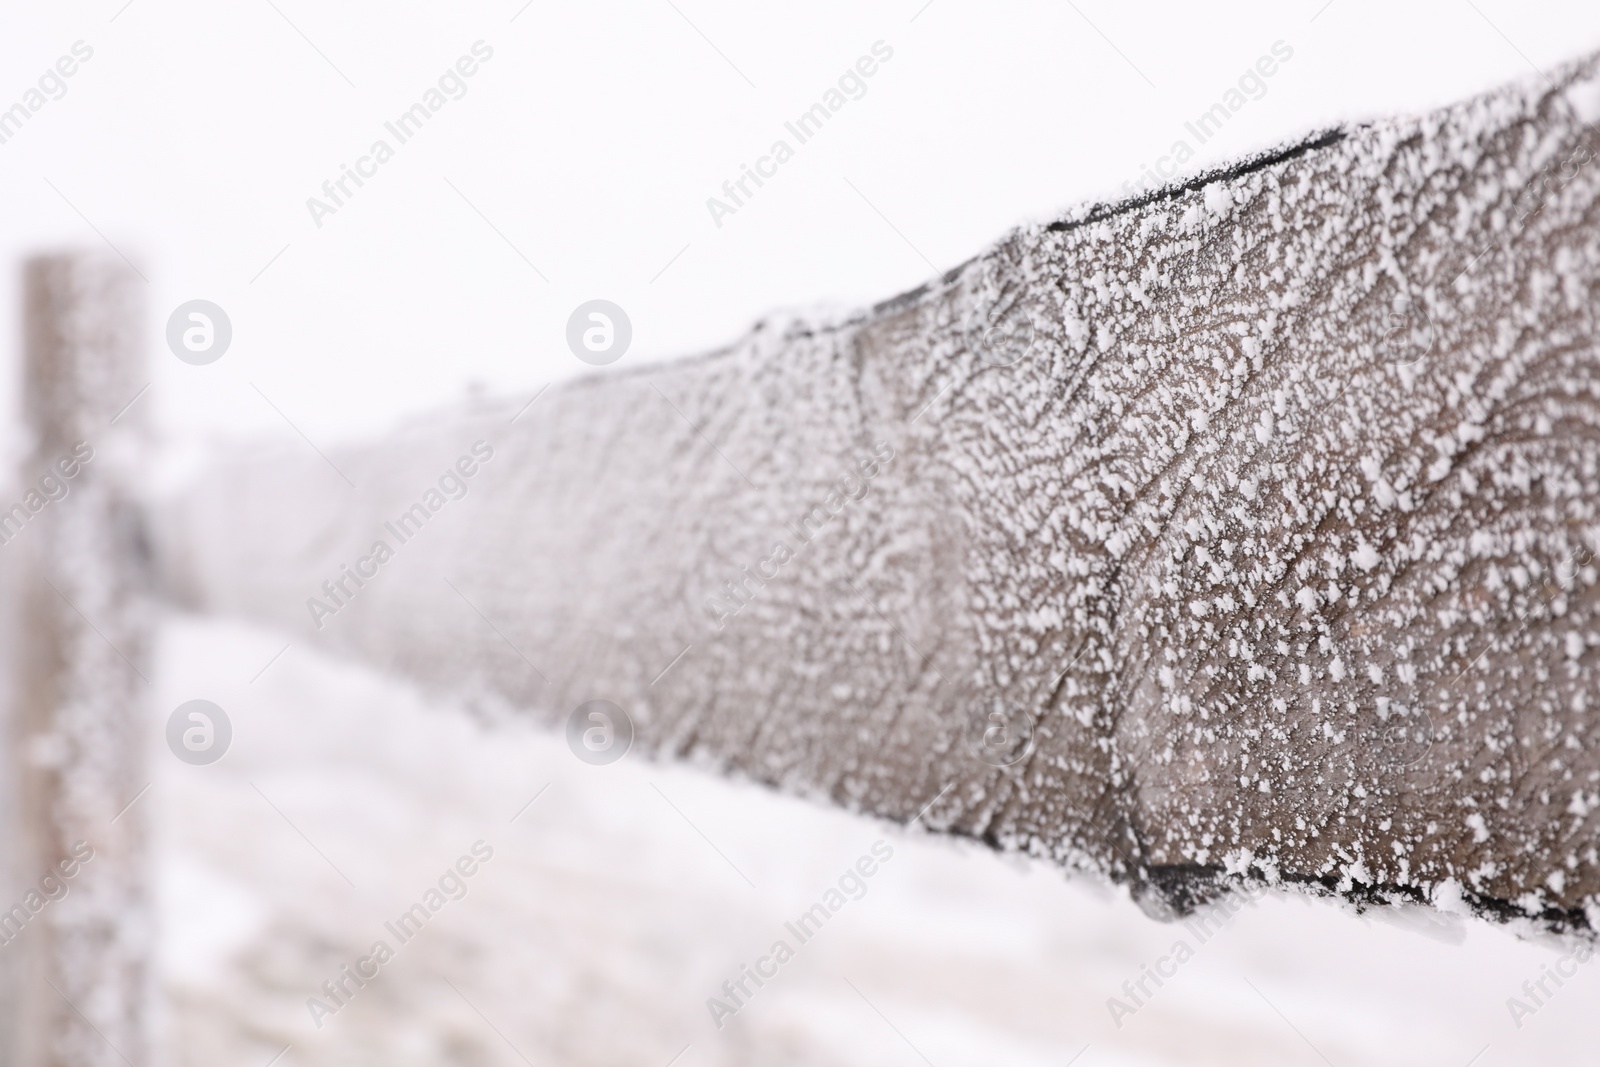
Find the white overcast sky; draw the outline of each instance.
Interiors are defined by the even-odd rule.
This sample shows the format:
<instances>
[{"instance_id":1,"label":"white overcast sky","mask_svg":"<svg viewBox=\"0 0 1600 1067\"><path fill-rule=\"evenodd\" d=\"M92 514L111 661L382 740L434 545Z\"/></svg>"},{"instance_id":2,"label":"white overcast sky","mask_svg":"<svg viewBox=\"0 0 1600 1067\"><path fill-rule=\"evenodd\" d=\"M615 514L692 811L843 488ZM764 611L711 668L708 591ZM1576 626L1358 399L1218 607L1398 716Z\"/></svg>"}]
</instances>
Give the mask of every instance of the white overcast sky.
<instances>
[{"instance_id":1,"label":"white overcast sky","mask_svg":"<svg viewBox=\"0 0 1600 1067\"><path fill-rule=\"evenodd\" d=\"M168 439L290 432L263 393L319 445L375 433L402 415L462 396L473 382L507 394L590 370L565 348L565 320L580 301L609 298L631 314L635 339L620 367L686 355L728 342L775 310L857 306L893 295L969 258L1019 223L1050 218L1086 198L1113 197L1280 39L1294 51L1258 98L1241 110L1187 171L1338 122L1430 108L1600 48L1600 4L1483 0L1401 4L1346 0L1215 5L884 0L771 5L712 0L564 3L487 0L445 4L261 0L100 0L34 4L6 0L0 19L0 109L16 102L79 39L95 53L0 152L1 252L12 265L31 250L113 243L149 276L150 416ZM705 203L881 39L894 53L853 100L719 230ZM385 130L479 39L494 53L453 99L319 230L305 204ZM216 301L231 315L235 341L221 362L196 368L170 356L160 334L169 311L191 297ZM16 411L17 274L0 306L10 359L0 401Z\"/></svg>"}]
</instances>

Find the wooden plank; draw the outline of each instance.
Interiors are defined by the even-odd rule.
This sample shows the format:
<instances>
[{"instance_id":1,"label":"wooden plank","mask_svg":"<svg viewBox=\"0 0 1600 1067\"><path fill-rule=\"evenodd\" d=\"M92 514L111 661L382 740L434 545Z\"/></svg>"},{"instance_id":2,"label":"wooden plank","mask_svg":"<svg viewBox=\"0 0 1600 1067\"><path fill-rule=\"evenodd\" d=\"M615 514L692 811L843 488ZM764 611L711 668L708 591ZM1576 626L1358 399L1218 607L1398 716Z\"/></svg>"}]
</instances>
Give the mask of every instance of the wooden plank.
<instances>
[{"instance_id":1,"label":"wooden plank","mask_svg":"<svg viewBox=\"0 0 1600 1067\"><path fill-rule=\"evenodd\" d=\"M623 708L642 753L684 759L891 820L910 820L1125 881L1154 914L1181 912L1244 877L1373 905L1409 901L1588 928L1600 877L1593 815L1600 802L1600 754L1589 727L1600 659L1600 414L1594 307L1600 268L1596 134L1600 88L1591 60L1544 86L1516 86L1430 115L1335 131L1182 186L1023 230L929 285L839 322L767 321L730 349L663 367L609 370L525 401L448 410L363 448L234 457L159 512L168 582L191 605L256 617L465 698L489 714L533 714L559 727L591 699Z\"/></svg>"}]
</instances>

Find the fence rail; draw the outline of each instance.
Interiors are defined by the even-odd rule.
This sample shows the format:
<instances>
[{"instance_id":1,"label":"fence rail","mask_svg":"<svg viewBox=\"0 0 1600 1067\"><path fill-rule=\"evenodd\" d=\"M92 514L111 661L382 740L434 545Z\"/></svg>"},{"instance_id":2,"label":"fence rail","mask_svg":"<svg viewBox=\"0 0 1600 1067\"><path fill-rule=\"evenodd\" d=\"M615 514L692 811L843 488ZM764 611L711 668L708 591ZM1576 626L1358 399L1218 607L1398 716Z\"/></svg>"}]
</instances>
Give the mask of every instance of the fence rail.
<instances>
[{"instance_id":1,"label":"fence rail","mask_svg":"<svg viewBox=\"0 0 1600 1067\"><path fill-rule=\"evenodd\" d=\"M534 401L453 409L362 449L236 459L162 513L166 568L196 607L246 613L491 708L562 723L589 700L609 700L631 717L638 747L846 805L1111 874L1157 911L1183 910L1233 877L1251 877L1369 902L1430 901L1581 928L1600 881L1591 816L1600 753L1587 734L1600 647L1594 550L1600 543L1600 375L1593 308L1600 267L1595 130L1600 94L1591 62L1542 87L1516 88L1424 117L1335 132L1181 187L1018 233L935 283L842 322L767 322L733 347L700 359L557 385Z\"/></svg>"}]
</instances>

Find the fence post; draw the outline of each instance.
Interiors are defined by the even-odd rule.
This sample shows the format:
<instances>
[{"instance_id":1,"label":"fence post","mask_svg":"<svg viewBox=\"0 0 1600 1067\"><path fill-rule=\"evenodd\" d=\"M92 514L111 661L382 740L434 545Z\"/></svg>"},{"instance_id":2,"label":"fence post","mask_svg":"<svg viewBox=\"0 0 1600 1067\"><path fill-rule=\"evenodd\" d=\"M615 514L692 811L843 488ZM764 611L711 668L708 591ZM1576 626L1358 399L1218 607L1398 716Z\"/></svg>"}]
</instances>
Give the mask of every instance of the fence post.
<instances>
[{"instance_id":1,"label":"fence post","mask_svg":"<svg viewBox=\"0 0 1600 1067\"><path fill-rule=\"evenodd\" d=\"M11 884L18 896L0 901L0 936L10 988L5 1061L27 1067L143 1067L149 1060L148 961L153 943L146 875L146 714L148 701L146 551L132 492L141 448L140 403L129 404L147 383L140 339L143 279L117 256L62 254L37 257L24 264L25 414L32 445L0 521L13 595L14 628L10 737L16 836Z\"/></svg>"}]
</instances>

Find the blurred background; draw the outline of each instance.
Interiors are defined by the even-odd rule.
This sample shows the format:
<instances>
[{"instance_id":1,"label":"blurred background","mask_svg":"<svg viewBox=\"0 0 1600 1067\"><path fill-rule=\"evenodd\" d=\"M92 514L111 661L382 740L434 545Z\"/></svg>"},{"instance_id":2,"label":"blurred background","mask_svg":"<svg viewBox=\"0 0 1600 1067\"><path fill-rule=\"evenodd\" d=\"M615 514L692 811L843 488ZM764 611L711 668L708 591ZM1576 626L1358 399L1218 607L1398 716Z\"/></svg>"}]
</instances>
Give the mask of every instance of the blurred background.
<instances>
[{"instance_id":1,"label":"blurred background","mask_svg":"<svg viewBox=\"0 0 1600 1067\"><path fill-rule=\"evenodd\" d=\"M408 413L474 394L531 395L546 382L595 371L567 348L567 317L585 300L612 300L633 323L625 366L695 354L725 344L763 316L842 312L898 293L977 254L1012 227L1129 194L1180 139L1195 150L1173 178L1334 125L1441 106L1600 48L1600 7L1487 0L1142 6L909 0L780 6L689 0L580 5L521 0L448 4L77 0L0 12L0 110L20 101L64 55L77 60L38 109L0 129L1 262L60 247L113 251L143 274L152 384L141 397L164 479L176 478L228 442L273 437L325 447L378 435ZM551 733L481 725L392 681L233 623L172 615L161 622L150 738L158 926L161 1053L173 1064L819 1064L1580 1063L1597 1038L1589 967L1519 1027L1505 1004L1565 949L1445 915L1351 915L1330 905L1267 897L1248 905L1209 940L1148 920L1115 888L681 769L634 760L588 767ZM867 889L719 1029L707 1004L880 839L894 851ZM316 1021L306 1005L478 841L494 851L467 886L339 1012ZM880 60L863 90L729 215L707 209L813 104L866 54ZM227 758L206 767L173 760L161 733L168 710L199 695L228 708L235 736ZM225 309L234 334L225 358L201 367L171 358L163 333L171 310L198 298ZM21 410L16 272L0 309L7 357L0 384L8 463L28 451ZM1266 54L1280 60L1263 89L1202 145L1188 127ZM1107 1004L1183 937L1198 950L1135 1014L1114 1018ZM388 129L464 58L476 69L404 144ZM357 186L325 192L381 138L396 150Z\"/></svg>"}]
</instances>

